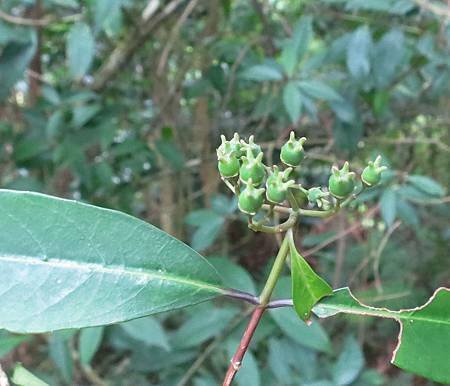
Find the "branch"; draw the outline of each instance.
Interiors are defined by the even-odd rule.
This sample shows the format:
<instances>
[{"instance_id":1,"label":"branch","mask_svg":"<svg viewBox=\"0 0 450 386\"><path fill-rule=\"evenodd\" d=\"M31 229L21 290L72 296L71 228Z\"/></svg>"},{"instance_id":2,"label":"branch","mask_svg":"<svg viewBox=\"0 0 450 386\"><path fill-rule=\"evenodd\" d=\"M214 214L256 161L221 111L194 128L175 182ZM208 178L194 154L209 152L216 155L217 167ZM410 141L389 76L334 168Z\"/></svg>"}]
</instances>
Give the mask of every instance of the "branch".
<instances>
[{"instance_id":1,"label":"branch","mask_svg":"<svg viewBox=\"0 0 450 386\"><path fill-rule=\"evenodd\" d=\"M186 7L172 30L169 38L167 42L161 55L159 63L157 69L157 75L161 76L165 68L168 58L170 52L179 34L181 27L185 23L187 19L194 9L198 2L198 0L191 0Z\"/></svg>"},{"instance_id":2,"label":"branch","mask_svg":"<svg viewBox=\"0 0 450 386\"><path fill-rule=\"evenodd\" d=\"M81 14L76 14L65 16L60 18L49 16L43 18L37 19L25 18L18 16L11 15L0 10L0 19L1 19L12 24L25 26L38 27L43 27L55 22L73 22L82 19L83 15Z\"/></svg>"},{"instance_id":3,"label":"branch","mask_svg":"<svg viewBox=\"0 0 450 386\"><path fill-rule=\"evenodd\" d=\"M414 0L414 1L419 7L432 13L436 15L436 16L443 17L449 19L450 19L450 7L438 5L434 3L427 0Z\"/></svg>"},{"instance_id":4,"label":"branch","mask_svg":"<svg viewBox=\"0 0 450 386\"><path fill-rule=\"evenodd\" d=\"M139 23L138 27L129 35L127 39L116 47L102 66L98 72L92 85L92 89L98 91L105 87L106 83L115 76L124 65L128 62L138 49L142 47L143 44L154 30L178 8L184 0L173 0L167 4L161 12L152 17L151 18L152 13L149 15L145 14L148 19L143 18ZM155 4L151 10L154 13L157 7L157 4L153 2L149 4Z\"/></svg>"}]
</instances>

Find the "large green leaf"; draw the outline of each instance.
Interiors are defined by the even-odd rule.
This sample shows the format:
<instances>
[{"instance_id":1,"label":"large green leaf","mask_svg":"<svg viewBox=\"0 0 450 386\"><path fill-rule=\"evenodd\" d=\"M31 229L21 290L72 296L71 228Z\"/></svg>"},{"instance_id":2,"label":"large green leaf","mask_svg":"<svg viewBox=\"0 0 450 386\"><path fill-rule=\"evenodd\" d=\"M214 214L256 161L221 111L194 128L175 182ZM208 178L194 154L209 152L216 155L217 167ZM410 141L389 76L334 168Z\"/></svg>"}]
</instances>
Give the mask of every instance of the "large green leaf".
<instances>
[{"instance_id":1,"label":"large green leaf","mask_svg":"<svg viewBox=\"0 0 450 386\"><path fill-rule=\"evenodd\" d=\"M301 114L302 104L301 94L299 89L295 82L289 82L284 86L283 91L283 103L286 110L290 117L290 121L294 124L297 122Z\"/></svg>"},{"instance_id":2,"label":"large green leaf","mask_svg":"<svg viewBox=\"0 0 450 386\"><path fill-rule=\"evenodd\" d=\"M199 303L221 294L217 272L205 259L186 245L153 226L123 213L35 193L0 190L0 290L2 307L10 311L0 314L0 328L21 332L36 332L110 324Z\"/></svg>"},{"instance_id":3,"label":"large green leaf","mask_svg":"<svg viewBox=\"0 0 450 386\"><path fill-rule=\"evenodd\" d=\"M311 310L318 301L324 297L333 293L332 288L319 276L318 276L306 261L298 252L292 240L289 247L291 260L292 282L292 292L294 308L300 318L305 321L309 319Z\"/></svg>"},{"instance_id":4,"label":"large green leaf","mask_svg":"<svg viewBox=\"0 0 450 386\"><path fill-rule=\"evenodd\" d=\"M392 311L385 308L377 308L365 305L356 299L348 288L336 289L333 295L325 298L313 308L313 312L320 317L328 317L340 313L344 313L391 318L399 322L400 330L397 346L393 354L392 363L401 368L445 384L450 383L450 368L448 364L448 356L450 344L450 288L438 288L431 298L422 306L416 308L397 311Z\"/></svg>"}]
</instances>

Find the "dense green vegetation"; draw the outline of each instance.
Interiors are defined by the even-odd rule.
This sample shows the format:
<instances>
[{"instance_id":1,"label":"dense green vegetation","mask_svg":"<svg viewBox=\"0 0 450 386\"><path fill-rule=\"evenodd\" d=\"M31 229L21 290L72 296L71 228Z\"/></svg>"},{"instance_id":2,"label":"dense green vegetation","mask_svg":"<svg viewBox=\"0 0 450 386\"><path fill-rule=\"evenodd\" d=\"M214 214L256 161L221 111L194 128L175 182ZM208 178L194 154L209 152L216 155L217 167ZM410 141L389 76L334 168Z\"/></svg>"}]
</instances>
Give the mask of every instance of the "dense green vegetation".
<instances>
[{"instance_id":1,"label":"dense green vegetation","mask_svg":"<svg viewBox=\"0 0 450 386\"><path fill-rule=\"evenodd\" d=\"M450 10L446 2L422 0L208 0L85 0L4 0L0 5L0 188L35 191L120 210L141 218L184 241L203 254L222 276L227 286L259 294L278 249L276 238L247 229L247 218L238 209L238 203L220 182L215 151L223 132L230 139L235 131L245 140L254 133L265 154L275 165L291 130L309 139L303 145L307 153L296 176L305 186L326 186L332 164L341 167L347 159L358 174L380 153L389 170L384 172L379 185L361 194L348 209L326 219L301 218L296 234L298 247L311 266L335 288L346 285L366 304L394 309L413 307L425 303L437 287L450 286L448 204L450 133ZM220 383L252 308L223 297L193 307L113 325L35 335L18 335L0 329L0 363L10 377L17 363L22 363L11 382L21 385L29 370L51 385L214 385ZM299 320L292 308L273 309L263 318L235 382L239 385L325 385L433 385L431 381L403 372L389 364L399 326L389 320L344 316L315 322L309 327ZM291 297L287 268L274 292L277 298ZM4 263L0 263L0 278L7 280L10 274ZM35 229L45 229L46 218L36 218ZM63 320L54 320L54 330L65 324ZM1 323L8 320L2 307ZM25 303L10 312L18 314ZM6 230L0 240L10 240Z\"/></svg>"}]
</instances>

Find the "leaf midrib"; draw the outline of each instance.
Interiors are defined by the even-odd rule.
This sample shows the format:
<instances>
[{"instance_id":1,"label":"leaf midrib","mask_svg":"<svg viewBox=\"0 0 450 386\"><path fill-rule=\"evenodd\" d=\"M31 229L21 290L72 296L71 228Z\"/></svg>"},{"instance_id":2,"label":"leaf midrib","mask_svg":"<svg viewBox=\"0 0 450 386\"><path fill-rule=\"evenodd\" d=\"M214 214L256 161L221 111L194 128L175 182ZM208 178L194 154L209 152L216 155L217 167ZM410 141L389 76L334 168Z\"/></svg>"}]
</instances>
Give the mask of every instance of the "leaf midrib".
<instances>
[{"instance_id":1,"label":"leaf midrib","mask_svg":"<svg viewBox=\"0 0 450 386\"><path fill-rule=\"evenodd\" d=\"M4 262L8 262L31 266L33 265L40 266L48 266L56 268L65 268L69 270L81 271L90 273L94 272L103 274L122 275L129 275L147 279L147 281L154 279L182 284L200 288L220 293L224 292L222 288L209 283L177 276L148 269L128 268L124 268L123 266L113 265L106 266L101 264L84 262L82 263L71 260L55 259L53 258L44 260L39 258L21 255L0 255L0 261Z\"/></svg>"}]
</instances>

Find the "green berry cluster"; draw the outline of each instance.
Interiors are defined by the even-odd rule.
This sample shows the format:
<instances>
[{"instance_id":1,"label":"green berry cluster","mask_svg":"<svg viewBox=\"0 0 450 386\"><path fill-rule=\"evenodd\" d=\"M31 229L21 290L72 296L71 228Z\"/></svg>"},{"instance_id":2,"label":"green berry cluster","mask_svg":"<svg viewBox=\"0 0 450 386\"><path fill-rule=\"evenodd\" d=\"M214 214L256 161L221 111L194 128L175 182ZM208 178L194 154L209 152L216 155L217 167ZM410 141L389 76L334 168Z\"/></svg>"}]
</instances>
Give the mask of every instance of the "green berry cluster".
<instances>
[{"instance_id":1,"label":"green berry cluster","mask_svg":"<svg viewBox=\"0 0 450 386\"><path fill-rule=\"evenodd\" d=\"M251 216L255 215L262 207L271 211L275 208L285 212L291 210L298 212L305 205L309 204L331 213L340 207L342 203L351 199L358 191L356 174L350 170L349 162L345 162L342 168L332 167L328 183L328 190L321 187L313 187L305 190L296 180L300 166L305 157L304 145L307 138L296 138L295 133L291 132L288 141L281 147L280 156L281 164L270 166L264 164L263 159L264 155L260 146L254 142L254 137L250 136L247 142L241 139L237 133L228 141L225 136L221 135L221 144L217 149L218 169L227 186L238 196L238 206L241 211ZM379 155L374 161L369 163L360 176L364 187L371 187L380 182L381 174L387 167L381 165L381 159ZM307 213L308 209L302 212Z\"/></svg>"}]
</instances>

